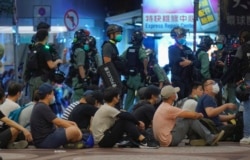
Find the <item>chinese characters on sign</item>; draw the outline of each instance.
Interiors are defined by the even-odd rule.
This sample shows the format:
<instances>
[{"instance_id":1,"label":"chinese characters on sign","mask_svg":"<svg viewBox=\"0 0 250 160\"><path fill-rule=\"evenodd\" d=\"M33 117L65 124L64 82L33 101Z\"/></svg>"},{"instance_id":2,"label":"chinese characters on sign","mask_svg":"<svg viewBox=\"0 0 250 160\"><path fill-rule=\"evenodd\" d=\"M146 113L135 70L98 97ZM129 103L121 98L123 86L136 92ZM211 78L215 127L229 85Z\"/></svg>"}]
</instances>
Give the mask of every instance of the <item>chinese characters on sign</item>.
<instances>
[{"instance_id":1,"label":"chinese characters on sign","mask_svg":"<svg viewBox=\"0 0 250 160\"><path fill-rule=\"evenodd\" d=\"M158 15L160 14L156 15L151 15L153 14L145 16L145 21L148 22L193 22L193 17L195 16L191 15Z\"/></svg>"},{"instance_id":2,"label":"chinese characters on sign","mask_svg":"<svg viewBox=\"0 0 250 160\"><path fill-rule=\"evenodd\" d=\"M221 0L221 6L223 6L221 9L221 23L220 28L221 26L221 32L225 34L235 34L239 32L239 31L243 29L248 29L249 31L250 23L250 0L230 0L224 1L226 0Z\"/></svg>"},{"instance_id":3,"label":"chinese characters on sign","mask_svg":"<svg viewBox=\"0 0 250 160\"><path fill-rule=\"evenodd\" d=\"M177 0L173 1L167 0L143 0L143 30L146 32L159 32L157 33L164 32L170 32L173 27L177 26L181 26L191 31L191 33L193 29L194 13L194 5L192 0ZM216 32L218 29L218 0L200 0L199 3L198 19L198 23L197 28L198 32Z\"/></svg>"}]
</instances>

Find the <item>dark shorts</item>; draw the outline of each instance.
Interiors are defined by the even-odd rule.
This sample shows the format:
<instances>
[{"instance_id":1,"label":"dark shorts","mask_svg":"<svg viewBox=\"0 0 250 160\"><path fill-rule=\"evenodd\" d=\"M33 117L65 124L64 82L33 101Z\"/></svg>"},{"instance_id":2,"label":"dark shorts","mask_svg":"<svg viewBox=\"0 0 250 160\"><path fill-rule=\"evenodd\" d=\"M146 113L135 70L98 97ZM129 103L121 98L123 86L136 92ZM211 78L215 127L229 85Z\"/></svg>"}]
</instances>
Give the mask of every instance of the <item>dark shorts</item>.
<instances>
[{"instance_id":1,"label":"dark shorts","mask_svg":"<svg viewBox=\"0 0 250 160\"><path fill-rule=\"evenodd\" d=\"M0 132L0 148L6 148L8 144L12 137L12 135L10 129L11 128L9 128L5 130Z\"/></svg>"},{"instance_id":2,"label":"dark shorts","mask_svg":"<svg viewBox=\"0 0 250 160\"><path fill-rule=\"evenodd\" d=\"M63 128L57 128L54 132L47 136L43 141L44 142L38 143L40 144L36 144L34 145L38 148L58 148L62 145L66 144L67 143L67 139L65 129Z\"/></svg>"}]
</instances>

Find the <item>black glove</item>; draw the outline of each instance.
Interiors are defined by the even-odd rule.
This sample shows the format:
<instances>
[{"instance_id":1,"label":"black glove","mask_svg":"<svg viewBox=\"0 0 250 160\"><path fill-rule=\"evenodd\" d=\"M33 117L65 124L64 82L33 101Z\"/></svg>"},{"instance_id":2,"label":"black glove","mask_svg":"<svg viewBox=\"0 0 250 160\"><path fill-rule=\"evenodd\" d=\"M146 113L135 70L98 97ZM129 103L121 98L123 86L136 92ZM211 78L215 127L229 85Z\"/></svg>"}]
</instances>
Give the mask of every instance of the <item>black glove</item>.
<instances>
[{"instance_id":1,"label":"black glove","mask_svg":"<svg viewBox=\"0 0 250 160\"><path fill-rule=\"evenodd\" d=\"M88 87L89 83L89 79L87 78L83 78L82 80L82 84L84 89Z\"/></svg>"}]
</instances>

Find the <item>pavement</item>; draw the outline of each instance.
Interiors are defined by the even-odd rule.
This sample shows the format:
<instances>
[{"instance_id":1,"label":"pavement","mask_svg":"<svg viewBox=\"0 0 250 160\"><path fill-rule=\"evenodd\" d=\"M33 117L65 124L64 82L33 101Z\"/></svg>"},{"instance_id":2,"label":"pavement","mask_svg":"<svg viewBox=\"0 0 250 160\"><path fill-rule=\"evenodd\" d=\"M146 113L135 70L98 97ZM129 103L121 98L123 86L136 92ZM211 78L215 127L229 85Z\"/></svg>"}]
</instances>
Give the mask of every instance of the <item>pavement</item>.
<instances>
[{"instance_id":1,"label":"pavement","mask_svg":"<svg viewBox=\"0 0 250 160\"><path fill-rule=\"evenodd\" d=\"M162 147L158 149L150 149L128 148L99 148L97 147L89 149L37 149L31 145L26 149L0 149L0 155L3 160L250 160L250 145L241 145L237 142L220 142L219 146L202 146L198 147L190 146L166 147Z\"/></svg>"}]
</instances>

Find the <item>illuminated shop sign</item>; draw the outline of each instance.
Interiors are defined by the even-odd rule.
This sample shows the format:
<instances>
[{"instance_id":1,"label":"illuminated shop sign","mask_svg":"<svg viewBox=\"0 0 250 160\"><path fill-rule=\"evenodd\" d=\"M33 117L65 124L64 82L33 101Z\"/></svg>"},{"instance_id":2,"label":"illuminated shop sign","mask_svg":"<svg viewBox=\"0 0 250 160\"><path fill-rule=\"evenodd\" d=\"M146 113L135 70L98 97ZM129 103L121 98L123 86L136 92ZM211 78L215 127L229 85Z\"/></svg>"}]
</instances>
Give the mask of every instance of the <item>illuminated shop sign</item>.
<instances>
[{"instance_id":1,"label":"illuminated shop sign","mask_svg":"<svg viewBox=\"0 0 250 160\"><path fill-rule=\"evenodd\" d=\"M193 29L194 7L194 0L143 0L143 28L145 32L150 33L156 33L154 32L161 33L170 32L173 27L177 26L181 26L187 29L189 29L192 33ZM219 0L199 0L199 8L198 12L197 31L199 32L218 32L218 6Z\"/></svg>"}]
</instances>

